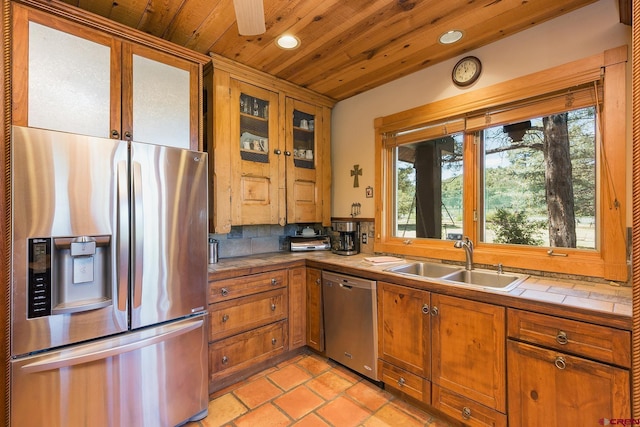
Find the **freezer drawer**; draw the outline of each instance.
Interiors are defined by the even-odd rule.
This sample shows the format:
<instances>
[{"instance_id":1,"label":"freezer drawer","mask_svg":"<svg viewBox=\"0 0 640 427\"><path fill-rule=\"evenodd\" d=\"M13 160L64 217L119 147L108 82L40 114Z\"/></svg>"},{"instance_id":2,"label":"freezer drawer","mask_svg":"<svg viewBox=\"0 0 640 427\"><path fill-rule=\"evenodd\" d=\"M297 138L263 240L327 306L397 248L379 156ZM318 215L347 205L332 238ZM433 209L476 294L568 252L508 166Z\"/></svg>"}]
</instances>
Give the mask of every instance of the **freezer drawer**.
<instances>
[{"instance_id":1,"label":"freezer drawer","mask_svg":"<svg viewBox=\"0 0 640 427\"><path fill-rule=\"evenodd\" d=\"M23 427L137 426L141 427L176 426L192 418L203 418L206 414L208 404L207 381L207 323L204 315L90 343L13 360L11 364L11 425Z\"/></svg>"}]
</instances>

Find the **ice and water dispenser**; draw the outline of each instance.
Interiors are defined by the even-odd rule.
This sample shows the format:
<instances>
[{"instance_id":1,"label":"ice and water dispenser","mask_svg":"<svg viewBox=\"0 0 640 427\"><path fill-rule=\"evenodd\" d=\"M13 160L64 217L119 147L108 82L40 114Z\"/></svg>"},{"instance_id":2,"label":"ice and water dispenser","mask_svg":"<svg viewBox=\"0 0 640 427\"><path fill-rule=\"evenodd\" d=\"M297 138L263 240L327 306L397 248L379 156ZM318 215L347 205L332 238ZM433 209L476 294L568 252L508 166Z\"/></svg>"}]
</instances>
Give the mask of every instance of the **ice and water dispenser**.
<instances>
[{"instance_id":1,"label":"ice and water dispenser","mask_svg":"<svg viewBox=\"0 0 640 427\"><path fill-rule=\"evenodd\" d=\"M115 260L111 260L111 236L80 236L76 237L49 237L28 239L29 262L28 267L28 318L32 318L85 311L107 306L112 304L111 265Z\"/></svg>"}]
</instances>

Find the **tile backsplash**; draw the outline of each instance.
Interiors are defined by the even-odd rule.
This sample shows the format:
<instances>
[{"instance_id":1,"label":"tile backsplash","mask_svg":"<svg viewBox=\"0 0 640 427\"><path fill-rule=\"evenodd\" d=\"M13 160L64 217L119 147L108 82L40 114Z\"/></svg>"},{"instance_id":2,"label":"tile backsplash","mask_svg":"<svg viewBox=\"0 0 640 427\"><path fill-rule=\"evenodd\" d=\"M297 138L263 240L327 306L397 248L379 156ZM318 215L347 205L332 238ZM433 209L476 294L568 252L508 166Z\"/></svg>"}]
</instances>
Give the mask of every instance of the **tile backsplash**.
<instances>
[{"instance_id":1,"label":"tile backsplash","mask_svg":"<svg viewBox=\"0 0 640 427\"><path fill-rule=\"evenodd\" d=\"M273 225L257 225L233 226L230 232L225 234L210 234L209 237L218 240L218 258L227 258L285 251L289 250L287 237L298 235L305 226L312 226L317 232L321 232L334 238L334 234L330 227L323 228L321 224L289 224L285 226ZM373 253L374 222L360 221L361 253ZM364 232L367 236L367 243L362 243L362 236Z\"/></svg>"}]
</instances>

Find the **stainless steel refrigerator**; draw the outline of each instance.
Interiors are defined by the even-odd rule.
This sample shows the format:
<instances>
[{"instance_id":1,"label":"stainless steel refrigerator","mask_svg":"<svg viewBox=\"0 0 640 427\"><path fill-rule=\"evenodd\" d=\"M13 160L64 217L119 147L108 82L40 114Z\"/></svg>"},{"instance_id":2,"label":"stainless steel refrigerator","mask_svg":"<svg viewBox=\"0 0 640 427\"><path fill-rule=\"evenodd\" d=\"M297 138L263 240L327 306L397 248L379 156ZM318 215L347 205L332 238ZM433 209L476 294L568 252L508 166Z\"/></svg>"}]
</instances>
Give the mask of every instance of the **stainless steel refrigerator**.
<instances>
[{"instance_id":1,"label":"stainless steel refrigerator","mask_svg":"<svg viewBox=\"0 0 640 427\"><path fill-rule=\"evenodd\" d=\"M206 296L207 278L207 153L154 145L83 136L30 128L12 128L12 247L10 414L11 426L67 426L174 426L206 416L208 400Z\"/></svg>"}]
</instances>

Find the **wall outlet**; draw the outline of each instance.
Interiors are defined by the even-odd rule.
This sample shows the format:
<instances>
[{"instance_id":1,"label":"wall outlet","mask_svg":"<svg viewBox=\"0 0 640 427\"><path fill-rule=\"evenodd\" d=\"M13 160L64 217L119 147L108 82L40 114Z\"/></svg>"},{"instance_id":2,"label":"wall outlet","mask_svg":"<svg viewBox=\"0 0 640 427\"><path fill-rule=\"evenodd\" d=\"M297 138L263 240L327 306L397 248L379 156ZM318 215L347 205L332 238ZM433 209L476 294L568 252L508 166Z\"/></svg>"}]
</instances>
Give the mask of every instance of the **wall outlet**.
<instances>
[{"instance_id":1,"label":"wall outlet","mask_svg":"<svg viewBox=\"0 0 640 427\"><path fill-rule=\"evenodd\" d=\"M367 244L368 240L368 236L366 232L364 233L362 233L361 240L362 244Z\"/></svg>"}]
</instances>

